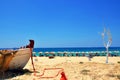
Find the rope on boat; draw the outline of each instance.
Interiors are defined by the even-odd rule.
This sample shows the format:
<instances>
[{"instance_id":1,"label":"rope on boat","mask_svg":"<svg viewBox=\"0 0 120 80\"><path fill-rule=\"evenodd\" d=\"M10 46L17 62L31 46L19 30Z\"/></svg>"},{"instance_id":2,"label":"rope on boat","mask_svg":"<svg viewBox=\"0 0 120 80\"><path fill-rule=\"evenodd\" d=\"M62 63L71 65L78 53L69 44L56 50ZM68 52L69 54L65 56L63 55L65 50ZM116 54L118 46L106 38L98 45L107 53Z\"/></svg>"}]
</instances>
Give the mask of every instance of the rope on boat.
<instances>
[{"instance_id":1,"label":"rope on boat","mask_svg":"<svg viewBox=\"0 0 120 80\"><path fill-rule=\"evenodd\" d=\"M32 48L30 48L30 50L31 60L34 72L36 72L34 65L32 53Z\"/></svg>"}]
</instances>

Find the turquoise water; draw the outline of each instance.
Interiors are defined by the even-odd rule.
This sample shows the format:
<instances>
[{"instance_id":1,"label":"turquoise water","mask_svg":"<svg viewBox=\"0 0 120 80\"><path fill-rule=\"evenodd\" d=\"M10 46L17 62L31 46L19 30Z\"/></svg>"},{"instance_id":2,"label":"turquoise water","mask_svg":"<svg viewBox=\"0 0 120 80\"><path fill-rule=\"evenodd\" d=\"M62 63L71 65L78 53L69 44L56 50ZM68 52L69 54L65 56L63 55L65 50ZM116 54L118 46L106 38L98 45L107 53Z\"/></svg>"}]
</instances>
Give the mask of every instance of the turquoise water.
<instances>
[{"instance_id":1,"label":"turquoise water","mask_svg":"<svg viewBox=\"0 0 120 80\"><path fill-rule=\"evenodd\" d=\"M64 56L68 56L66 57L73 56L90 56L88 55L92 54L92 56L106 56L106 49L103 47L81 47L79 48L34 48L33 52L34 52L33 56L48 56L46 57L51 56L62 56L60 57ZM120 56L120 47L110 47L109 50L109 55L112 56Z\"/></svg>"}]
</instances>

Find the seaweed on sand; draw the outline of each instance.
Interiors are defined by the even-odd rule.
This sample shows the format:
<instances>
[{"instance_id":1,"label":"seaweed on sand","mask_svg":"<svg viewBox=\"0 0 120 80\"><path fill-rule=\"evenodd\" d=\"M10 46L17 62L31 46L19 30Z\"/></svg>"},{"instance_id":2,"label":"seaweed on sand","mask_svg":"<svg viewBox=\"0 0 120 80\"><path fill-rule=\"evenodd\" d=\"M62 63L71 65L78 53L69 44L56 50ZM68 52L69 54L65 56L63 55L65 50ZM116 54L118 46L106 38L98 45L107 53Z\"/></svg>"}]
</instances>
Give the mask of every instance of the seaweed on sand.
<instances>
[{"instance_id":1,"label":"seaweed on sand","mask_svg":"<svg viewBox=\"0 0 120 80\"><path fill-rule=\"evenodd\" d=\"M83 69L80 73L84 75L85 75L89 74L87 73L91 71L89 70L84 69L84 71Z\"/></svg>"}]
</instances>

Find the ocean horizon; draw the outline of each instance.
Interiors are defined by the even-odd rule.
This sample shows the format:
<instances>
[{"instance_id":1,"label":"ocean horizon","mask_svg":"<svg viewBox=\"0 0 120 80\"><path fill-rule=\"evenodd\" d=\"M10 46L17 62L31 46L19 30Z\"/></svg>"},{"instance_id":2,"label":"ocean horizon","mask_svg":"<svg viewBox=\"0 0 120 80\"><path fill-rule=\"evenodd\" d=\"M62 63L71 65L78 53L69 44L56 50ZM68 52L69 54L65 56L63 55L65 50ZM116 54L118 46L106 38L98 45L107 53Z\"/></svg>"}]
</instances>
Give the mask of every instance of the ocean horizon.
<instances>
[{"instance_id":1,"label":"ocean horizon","mask_svg":"<svg viewBox=\"0 0 120 80\"><path fill-rule=\"evenodd\" d=\"M106 48L104 47L53 47L47 48L48 47L44 48L35 48L34 47L33 52L60 52L58 51L63 52L67 51L70 52L78 52L85 51L83 52L92 51L106 51ZM109 47L109 51L120 51L120 47ZM20 48L0 48L0 50L9 49L14 49L12 50L18 49Z\"/></svg>"}]
</instances>

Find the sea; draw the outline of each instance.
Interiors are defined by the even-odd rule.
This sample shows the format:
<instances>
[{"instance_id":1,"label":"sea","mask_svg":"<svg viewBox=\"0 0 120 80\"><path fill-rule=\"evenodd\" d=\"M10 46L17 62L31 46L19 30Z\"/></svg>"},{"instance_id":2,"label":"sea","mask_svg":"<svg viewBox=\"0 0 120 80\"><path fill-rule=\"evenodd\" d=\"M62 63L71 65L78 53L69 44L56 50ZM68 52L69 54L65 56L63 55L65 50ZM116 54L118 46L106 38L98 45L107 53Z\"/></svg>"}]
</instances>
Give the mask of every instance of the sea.
<instances>
[{"instance_id":1,"label":"sea","mask_svg":"<svg viewBox=\"0 0 120 80\"><path fill-rule=\"evenodd\" d=\"M69 47L67 48L34 48L34 50L32 51L37 52L84 52L82 51L86 52L90 51L88 52L93 51L106 51L106 48L104 47ZM120 47L111 47L110 46L109 51L120 51Z\"/></svg>"},{"instance_id":2,"label":"sea","mask_svg":"<svg viewBox=\"0 0 120 80\"><path fill-rule=\"evenodd\" d=\"M57 55L55 56L66 56L62 54L67 53L67 56L76 56L76 54L79 54L79 56L82 56L84 52L85 56L86 55L89 53L91 53L95 55L96 54L100 56L106 56L106 52L107 54L106 49L105 47L65 47L61 48L34 48L33 50L33 54L34 52L33 56L49 56L52 54L48 55L48 53L50 53L55 52L53 53ZM112 56L120 56L120 47L109 47L109 54ZM10 49L8 48L0 48L1 49ZM14 49L18 49L16 48L11 48ZM59 53L61 54L58 54Z\"/></svg>"}]
</instances>

